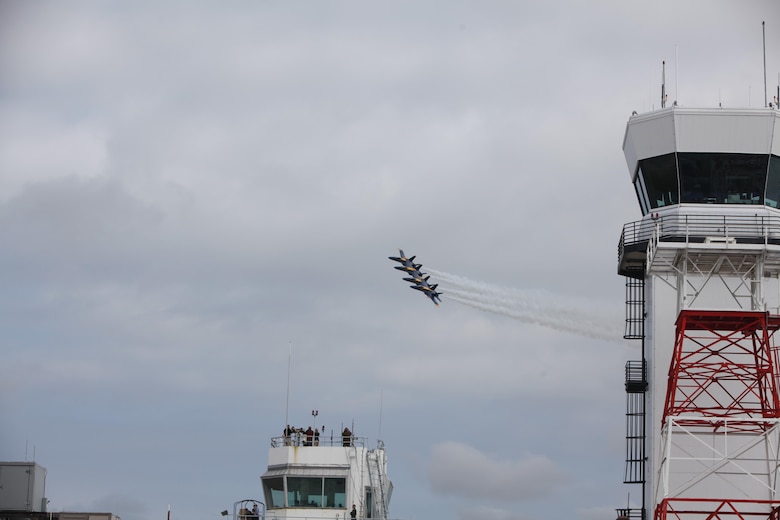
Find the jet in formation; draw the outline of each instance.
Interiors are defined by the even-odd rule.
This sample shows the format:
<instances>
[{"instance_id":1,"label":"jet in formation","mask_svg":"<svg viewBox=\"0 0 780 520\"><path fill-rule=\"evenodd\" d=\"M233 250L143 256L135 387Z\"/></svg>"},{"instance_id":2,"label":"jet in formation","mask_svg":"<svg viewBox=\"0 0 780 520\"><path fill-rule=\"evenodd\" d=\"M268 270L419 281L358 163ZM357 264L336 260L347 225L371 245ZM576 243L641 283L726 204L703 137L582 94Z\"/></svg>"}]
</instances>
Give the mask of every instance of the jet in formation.
<instances>
[{"instance_id":1,"label":"jet in formation","mask_svg":"<svg viewBox=\"0 0 780 520\"><path fill-rule=\"evenodd\" d=\"M427 280L431 277L420 271L422 264L414 264L415 256L410 257L406 257L403 250L399 249L400 257L387 257L392 260L401 263L401 266L393 266L397 269L402 271L410 276L402 278L406 281L414 283L410 288L420 291L428 297L437 307L441 301L441 292L436 291L438 284L429 284Z\"/></svg>"}]
</instances>

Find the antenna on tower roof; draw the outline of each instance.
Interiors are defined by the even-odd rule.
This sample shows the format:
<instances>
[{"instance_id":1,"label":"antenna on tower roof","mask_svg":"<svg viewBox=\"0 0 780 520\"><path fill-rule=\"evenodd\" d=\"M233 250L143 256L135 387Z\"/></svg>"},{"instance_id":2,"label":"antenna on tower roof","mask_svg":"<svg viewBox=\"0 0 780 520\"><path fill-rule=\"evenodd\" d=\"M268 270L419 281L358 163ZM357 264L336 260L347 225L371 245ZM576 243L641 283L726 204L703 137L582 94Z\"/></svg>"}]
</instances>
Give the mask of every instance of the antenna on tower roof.
<instances>
[{"instance_id":1,"label":"antenna on tower roof","mask_svg":"<svg viewBox=\"0 0 780 520\"><path fill-rule=\"evenodd\" d=\"M665 86L665 61L662 61L662 75L661 96L661 108L665 108L666 95Z\"/></svg>"},{"instance_id":2,"label":"antenna on tower roof","mask_svg":"<svg viewBox=\"0 0 780 520\"><path fill-rule=\"evenodd\" d=\"M762 29L763 51L763 68L764 90L764 95L765 107L769 106L768 105L767 98L767 90L766 67L766 49L765 26L765 21L762 21Z\"/></svg>"},{"instance_id":3,"label":"antenna on tower roof","mask_svg":"<svg viewBox=\"0 0 780 520\"><path fill-rule=\"evenodd\" d=\"M287 383L286 397L285 418L285 428L289 428L289 405L290 383L290 369L291 365L292 343L290 339L289 344L288 360ZM287 435L287 433L284 434Z\"/></svg>"},{"instance_id":4,"label":"antenna on tower roof","mask_svg":"<svg viewBox=\"0 0 780 520\"><path fill-rule=\"evenodd\" d=\"M675 88L673 104L676 107L680 98L679 93L678 87L679 69L678 44L675 44Z\"/></svg>"}]
</instances>

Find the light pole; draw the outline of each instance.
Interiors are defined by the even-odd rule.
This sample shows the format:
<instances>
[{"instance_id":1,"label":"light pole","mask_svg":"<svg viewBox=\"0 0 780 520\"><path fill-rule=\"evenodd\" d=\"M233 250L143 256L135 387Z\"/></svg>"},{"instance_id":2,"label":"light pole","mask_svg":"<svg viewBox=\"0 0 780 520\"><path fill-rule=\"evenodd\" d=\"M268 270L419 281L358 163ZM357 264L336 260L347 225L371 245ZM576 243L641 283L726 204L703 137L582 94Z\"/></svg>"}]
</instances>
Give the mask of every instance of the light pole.
<instances>
[{"instance_id":1,"label":"light pole","mask_svg":"<svg viewBox=\"0 0 780 520\"><path fill-rule=\"evenodd\" d=\"M315 430L317 426L316 416L317 417L318 415L318 410L312 410L313 422L314 427L315 425ZM317 444L318 444L318 439L316 440Z\"/></svg>"}]
</instances>

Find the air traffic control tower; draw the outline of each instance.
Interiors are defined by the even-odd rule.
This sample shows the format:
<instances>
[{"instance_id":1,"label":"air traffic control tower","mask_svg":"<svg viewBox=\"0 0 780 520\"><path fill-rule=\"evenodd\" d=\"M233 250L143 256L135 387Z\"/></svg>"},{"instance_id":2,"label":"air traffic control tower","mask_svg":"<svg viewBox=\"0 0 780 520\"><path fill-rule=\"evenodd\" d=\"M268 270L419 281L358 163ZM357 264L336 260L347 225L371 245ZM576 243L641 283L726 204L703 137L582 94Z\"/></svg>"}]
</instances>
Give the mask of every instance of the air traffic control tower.
<instances>
[{"instance_id":1,"label":"air traffic control tower","mask_svg":"<svg viewBox=\"0 0 780 520\"><path fill-rule=\"evenodd\" d=\"M629 118L623 148L643 219L624 225L618 248L618 272L626 281L626 339L636 340L641 356L627 363L625 372L627 444L624 483L642 486L629 489L631 500L626 509L618 509L618 518L659 520L780 519L780 355L780 146L780 112L771 107L756 109L696 109L674 106Z\"/></svg>"}]
</instances>

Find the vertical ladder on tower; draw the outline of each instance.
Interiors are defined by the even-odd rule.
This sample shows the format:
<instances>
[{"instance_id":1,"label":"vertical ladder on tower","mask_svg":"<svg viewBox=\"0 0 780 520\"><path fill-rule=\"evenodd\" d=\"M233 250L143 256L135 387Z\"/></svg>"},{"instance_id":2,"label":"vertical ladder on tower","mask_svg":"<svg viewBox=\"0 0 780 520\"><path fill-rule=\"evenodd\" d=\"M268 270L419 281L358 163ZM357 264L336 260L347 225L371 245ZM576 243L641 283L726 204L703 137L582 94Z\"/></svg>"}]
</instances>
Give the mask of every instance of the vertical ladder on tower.
<instances>
[{"instance_id":1,"label":"vertical ladder on tower","mask_svg":"<svg viewBox=\"0 0 780 520\"><path fill-rule=\"evenodd\" d=\"M380 440L380 444L379 448L368 451L366 455L368 464L369 480L374 499L372 505L374 517L380 520L387 520L388 510L385 488L383 465L384 460L382 456L384 453Z\"/></svg>"},{"instance_id":2,"label":"vertical ladder on tower","mask_svg":"<svg viewBox=\"0 0 780 520\"><path fill-rule=\"evenodd\" d=\"M646 481L646 418L645 403L648 386L647 367L644 350L646 309L645 308L645 287L644 268L626 276L626 314L624 339L641 340L641 359L637 361L628 361L625 367L626 415L626 459L624 484L642 484L642 509L626 509L618 512L621 517L632 519L645 519L645 508L644 485Z\"/></svg>"},{"instance_id":3,"label":"vertical ladder on tower","mask_svg":"<svg viewBox=\"0 0 780 520\"><path fill-rule=\"evenodd\" d=\"M627 396L626 427L626 462L624 483L645 484L645 464L646 460L645 447L645 395L647 388L647 373L646 362L642 361L628 361L626 365L625 384Z\"/></svg>"},{"instance_id":4,"label":"vertical ladder on tower","mask_svg":"<svg viewBox=\"0 0 780 520\"><path fill-rule=\"evenodd\" d=\"M644 295L644 290L645 282L643 273L639 273L639 278L626 276L626 311L624 339L640 340L644 339L645 306Z\"/></svg>"}]
</instances>

